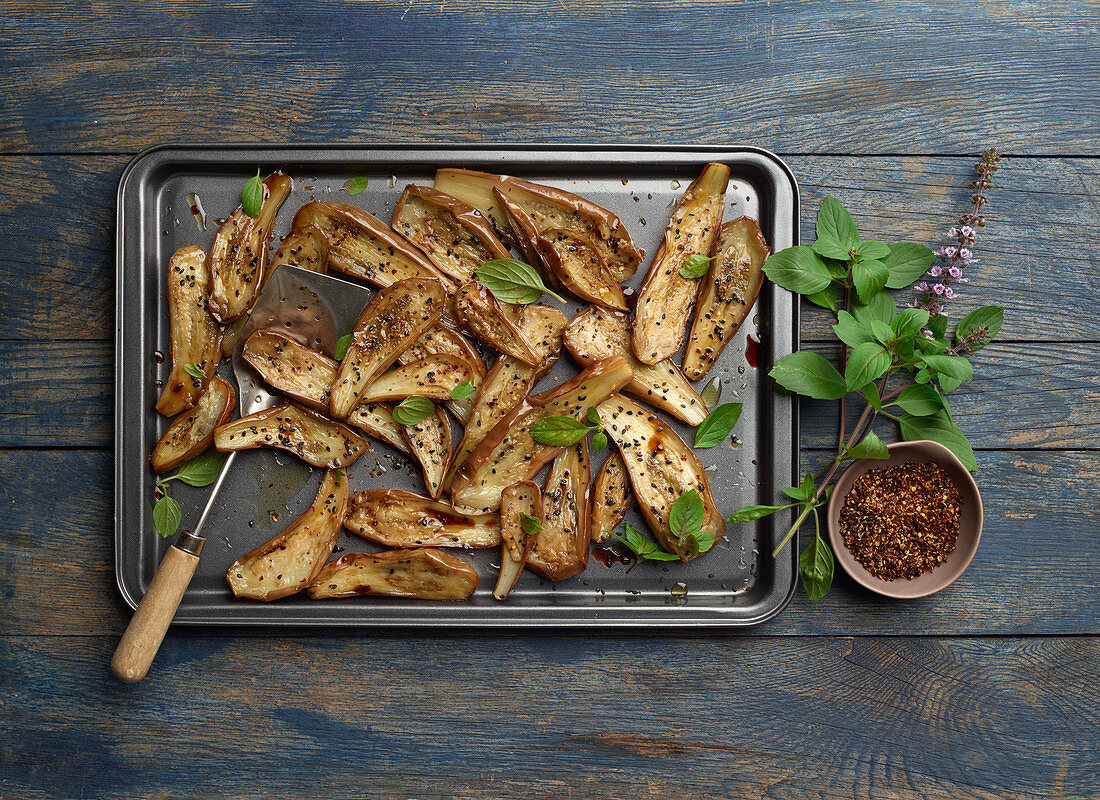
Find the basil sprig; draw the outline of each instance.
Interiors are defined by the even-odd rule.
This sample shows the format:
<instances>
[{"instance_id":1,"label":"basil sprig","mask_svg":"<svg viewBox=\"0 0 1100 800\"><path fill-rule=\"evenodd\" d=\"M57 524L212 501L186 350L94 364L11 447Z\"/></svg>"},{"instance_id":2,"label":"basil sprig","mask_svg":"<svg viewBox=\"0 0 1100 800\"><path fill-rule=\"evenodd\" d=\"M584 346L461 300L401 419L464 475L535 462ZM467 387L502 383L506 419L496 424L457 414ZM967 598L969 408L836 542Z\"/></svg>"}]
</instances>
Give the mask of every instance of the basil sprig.
<instances>
[{"instance_id":1,"label":"basil sprig","mask_svg":"<svg viewBox=\"0 0 1100 800\"><path fill-rule=\"evenodd\" d=\"M401 425L416 425L422 422L435 411L435 406L431 401L420 395L410 395L394 407L392 414L394 421Z\"/></svg>"},{"instance_id":2,"label":"basil sprig","mask_svg":"<svg viewBox=\"0 0 1100 800\"><path fill-rule=\"evenodd\" d=\"M715 408L695 430L694 448L710 448L722 443L732 430L739 418L743 407L741 403L725 403Z\"/></svg>"},{"instance_id":3,"label":"basil sprig","mask_svg":"<svg viewBox=\"0 0 1100 800\"><path fill-rule=\"evenodd\" d=\"M170 496L168 484L174 480L179 480L194 487L204 487L213 483L218 477L228 455L212 448L205 451L181 466L174 475L158 479L156 483L164 495L154 504L152 512L154 527L157 533L164 538L170 537L178 530L182 517L182 511L178 502Z\"/></svg>"},{"instance_id":4,"label":"basil sprig","mask_svg":"<svg viewBox=\"0 0 1100 800\"><path fill-rule=\"evenodd\" d=\"M477 279L501 302L527 305L536 302L545 293L564 303L564 299L546 287L537 271L529 265L516 259L496 259L484 262L476 271Z\"/></svg>"},{"instance_id":5,"label":"basil sprig","mask_svg":"<svg viewBox=\"0 0 1100 800\"><path fill-rule=\"evenodd\" d=\"M688 257L680 268L679 273L684 279L694 279L699 278L706 274L709 270L712 257L705 256L699 253L695 253Z\"/></svg>"},{"instance_id":6,"label":"basil sprig","mask_svg":"<svg viewBox=\"0 0 1100 800\"><path fill-rule=\"evenodd\" d=\"M349 195L353 196L363 193L368 186L369 181L367 176L354 176L346 180L342 185L342 190Z\"/></svg>"},{"instance_id":7,"label":"basil sprig","mask_svg":"<svg viewBox=\"0 0 1100 800\"><path fill-rule=\"evenodd\" d=\"M540 520L536 517L521 511L520 516L520 521L522 529L527 535L532 536L536 535L542 531L543 527Z\"/></svg>"},{"instance_id":8,"label":"basil sprig","mask_svg":"<svg viewBox=\"0 0 1100 800\"><path fill-rule=\"evenodd\" d=\"M241 204L243 212L254 219L258 215L262 209L264 197L264 185L260 177L260 171L258 167L256 175L248 179L243 186L241 197Z\"/></svg>"},{"instance_id":9,"label":"basil sprig","mask_svg":"<svg viewBox=\"0 0 1100 800\"><path fill-rule=\"evenodd\" d=\"M568 447L578 444L591 430L596 432L593 444L599 449L607 448L607 437L601 426L598 410L590 405L586 410L586 417L592 424L588 425L570 416L554 416L544 418L533 423L530 429L530 435L537 443L549 446Z\"/></svg>"},{"instance_id":10,"label":"basil sprig","mask_svg":"<svg viewBox=\"0 0 1100 800\"><path fill-rule=\"evenodd\" d=\"M334 350L334 356L337 361L342 361L351 345L353 341L353 333L348 333L338 338L335 343Z\"/></svg>"}]
</instances>

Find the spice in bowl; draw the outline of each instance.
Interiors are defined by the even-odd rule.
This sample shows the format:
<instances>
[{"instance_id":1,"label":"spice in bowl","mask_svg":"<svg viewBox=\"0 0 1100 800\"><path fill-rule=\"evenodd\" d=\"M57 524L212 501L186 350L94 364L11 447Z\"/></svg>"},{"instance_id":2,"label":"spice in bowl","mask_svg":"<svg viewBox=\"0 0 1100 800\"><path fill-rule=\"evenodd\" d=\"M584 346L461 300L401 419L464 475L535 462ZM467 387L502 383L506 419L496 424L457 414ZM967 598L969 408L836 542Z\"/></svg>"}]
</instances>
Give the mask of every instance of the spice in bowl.
<instances>
[{"instance_id":1,"label":"spice in bowl","mask_svg":"<svg viewBox=\"0 0 1100 800\"><path fill-rule=\"evenodd\" d=\"M839 520L843 541L856 560L872 575L882 580L913 579L944 562L955 548L960 528L962 498L956 484L938 464L909 461L897 466L870 470L856 480L845 499Z\"/></svg>"}]
</instances>

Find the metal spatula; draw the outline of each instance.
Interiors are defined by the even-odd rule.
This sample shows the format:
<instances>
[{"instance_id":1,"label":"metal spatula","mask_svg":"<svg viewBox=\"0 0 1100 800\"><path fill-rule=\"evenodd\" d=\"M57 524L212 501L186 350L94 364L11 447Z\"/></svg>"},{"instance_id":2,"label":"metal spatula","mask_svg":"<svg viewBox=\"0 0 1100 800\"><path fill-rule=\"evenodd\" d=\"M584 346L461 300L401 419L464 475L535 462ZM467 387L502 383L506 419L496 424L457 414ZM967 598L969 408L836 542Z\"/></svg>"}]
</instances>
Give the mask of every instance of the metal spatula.
<instances>
[{"instance_id":1,"label":"metal spatula","mask_svg":"<svg viewBox=\"0 0 1100 800\"><path fill-rule=\"evenodd\" d=\"M274 271L257 300L232 353L232 366L236 380L241 417L274 407L282 398L271 392L242 356L243 343L258 329L276 330L318 351L332 355L337 338L349 332L373 293L368 288L290 265L281 265ZM231 451L224 464L193 530L183 530L166 552L115 652L111 666L115 676L126 682L139 682L147 673L196 569L206 539L201 534L220 490L237 454Z\"/></svg>"}]
</instances>

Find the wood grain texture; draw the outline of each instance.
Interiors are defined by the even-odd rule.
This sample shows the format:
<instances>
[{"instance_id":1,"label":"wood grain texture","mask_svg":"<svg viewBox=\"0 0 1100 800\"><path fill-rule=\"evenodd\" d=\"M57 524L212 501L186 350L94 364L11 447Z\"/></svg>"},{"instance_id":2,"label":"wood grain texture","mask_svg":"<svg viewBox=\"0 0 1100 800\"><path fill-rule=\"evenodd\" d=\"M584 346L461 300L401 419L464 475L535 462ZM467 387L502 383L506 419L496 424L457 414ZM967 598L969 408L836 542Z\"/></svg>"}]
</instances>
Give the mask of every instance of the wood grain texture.
<instances>
[{"instance_id":1,"label":"wood grain texture","mask_svg":"<svg viewBox=\"0 0 1100 800\"><path fill-rule=\"evenodd\" d=\"M481 3L414 0L374 4L293 0L272 7L252 2L210 5L175 0L146 8L122 2L62 2L32 6L8 0L0 5L0 70L9 78L0 109L0 148L8 152L127 152L167 140L338 140L497 141L505 140L722 142L733 136L776 150L837 153L970 152L995 141L1008 152L1073 154L1100 150L1093 106L1100 61L1094 42L1099 26L1095 6L1081 2L1030 4L1001 0L967 6L962 35L958 5L903 0L874 4L856 2L664 2L649 4L568 0Z\"/></svg>"}]
</instances>

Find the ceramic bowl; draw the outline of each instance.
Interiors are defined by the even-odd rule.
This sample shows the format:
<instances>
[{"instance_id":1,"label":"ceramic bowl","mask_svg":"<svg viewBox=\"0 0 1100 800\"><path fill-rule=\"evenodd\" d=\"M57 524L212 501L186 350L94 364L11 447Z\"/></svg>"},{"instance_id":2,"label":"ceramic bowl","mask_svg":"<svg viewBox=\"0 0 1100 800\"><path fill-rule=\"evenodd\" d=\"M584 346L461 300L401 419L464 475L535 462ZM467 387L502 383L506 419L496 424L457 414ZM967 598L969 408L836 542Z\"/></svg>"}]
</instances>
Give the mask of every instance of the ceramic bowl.
<instances>
[{"instance_id":1,"label":"ceramic bowl","mask_svg":"<svg viewBox=\"0 0 1100 800\"><path fill-rule=\"evenodd\" d=\"M983 506L978 488L971 474L956 456L946 447L932 440L893 443L887 447L891 456L887 459L861 459L851 464L837 482L827 510L828 535L836 560L853 580L868 589L886 597L905 599L928 596L948 586L962 574L971 562L979 542L983 524ZM886 582L869 573L853 556L843 541L839 521L845 498L856 480L871 469L901 465L908 461L920 461L938 464L956 484L962 498L959 533L955 549L946 560L931 571L911 580L903 578Z\"/></svg>"}]
</instances>

